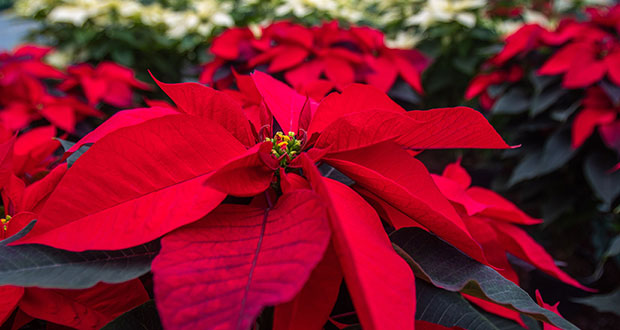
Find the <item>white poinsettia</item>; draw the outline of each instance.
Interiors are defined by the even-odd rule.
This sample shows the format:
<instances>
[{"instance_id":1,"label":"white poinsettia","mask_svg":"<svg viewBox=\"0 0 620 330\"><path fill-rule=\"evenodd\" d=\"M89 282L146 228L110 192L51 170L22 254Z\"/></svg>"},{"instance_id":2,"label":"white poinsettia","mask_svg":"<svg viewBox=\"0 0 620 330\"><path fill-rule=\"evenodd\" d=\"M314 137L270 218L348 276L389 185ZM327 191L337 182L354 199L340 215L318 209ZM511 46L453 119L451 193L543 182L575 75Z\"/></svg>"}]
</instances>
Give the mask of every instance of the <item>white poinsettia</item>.
<instances>
[{"instance_id":1,"label":"white poinsettia","mask_svg":"<svg viewBox=\"0 0 620 330\"><path fill-rule=\"evenodd\" d=\"M416 44L422 40L422 36L415 34L411 31L401 31L396 34L395 38L385 40L386 46L391 48L410 49L414 48Z\"/></svg>"},{"instance_id":2,"label":"white poinsettia","mask_svg":"<svg viewBox=\"0 0 620 330\"><path fill-rule=\"evenodd\" d=\"M156 2L144 5L140 0L17 0L15 6L17 14L24 17L33 16L41 12L48 13L45 20L51 23L68 23L81 27L88 21L96 27L103 28L111 24L132 26L136 21L153 28L164 26L167 36L173 39L182 39L187 33L196 32L207 37L212 31L215 26L229 27L234 25L234 19L230 14L234 6L234 0L197 0L189 1L187 10L177 10L163 6Z\"/></svg>"},{"instance_id":3,"label":"white poinsettia","mask_svg":"<svg viewBox=\"0 0 620 330\"><path fill-rule=\"evenodd\" d=\"M406 24L412 26L419 26L423 28L427 28L438 22L450 22L455 21L467 27L473 27L476 22L476 16L474 11L483 7L487 4L486 0L430 0L425 2L420 11L406 20Z\"/></svg>"},{"instance_id":4,"label":"white poinsettia","mask_svg":"<svg viewBox=\"0 0 620 330\"><path fill-rule=\"evenodd\" d=\"M557 23L556 21L550 19L543 14L539 12L526 9L521 15L522 20L503 20L496 23L495 28L498 33L503 36L507 36L513 33L525 24L537 24L552 30L556 27Z\"/></svg>"}]
</instances>

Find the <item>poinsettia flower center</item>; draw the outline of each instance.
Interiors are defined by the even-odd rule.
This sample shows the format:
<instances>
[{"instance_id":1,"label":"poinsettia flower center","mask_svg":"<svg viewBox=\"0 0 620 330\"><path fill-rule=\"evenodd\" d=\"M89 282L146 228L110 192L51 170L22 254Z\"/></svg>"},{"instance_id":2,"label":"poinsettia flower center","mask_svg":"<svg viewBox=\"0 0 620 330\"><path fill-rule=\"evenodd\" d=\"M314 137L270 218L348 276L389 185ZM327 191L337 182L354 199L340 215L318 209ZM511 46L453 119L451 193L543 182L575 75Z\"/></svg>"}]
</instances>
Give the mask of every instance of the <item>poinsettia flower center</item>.
<instances>
[{"instance_id":1,"label":"poinsettia flower center","mask_svg":"<svg viewBox=\"0 0 620 330\"><path fill-rule=\"evenodd\" d=\"M266 142L272 142L273 146L271 151L272 155L280 161L280 166L284 167L297 156L301 152L302 144L301 138L299 140L294 132L288 132L288 134L284 134L283 132L277 132L273 138L266 138Z\"/></svg>"},{"instance_id":2,"label":"poinsettia flower center","mask_svg":"<svg viewBox=\"0 0 620 330\"><path fill-rule=\"evenodd\" d=\"M6 215L6 217L0 219L0 223L2 224L4 232L5 231L9 230L7 226L10 221L12 217L10 215Z\"/></svg>"}]
</instances>

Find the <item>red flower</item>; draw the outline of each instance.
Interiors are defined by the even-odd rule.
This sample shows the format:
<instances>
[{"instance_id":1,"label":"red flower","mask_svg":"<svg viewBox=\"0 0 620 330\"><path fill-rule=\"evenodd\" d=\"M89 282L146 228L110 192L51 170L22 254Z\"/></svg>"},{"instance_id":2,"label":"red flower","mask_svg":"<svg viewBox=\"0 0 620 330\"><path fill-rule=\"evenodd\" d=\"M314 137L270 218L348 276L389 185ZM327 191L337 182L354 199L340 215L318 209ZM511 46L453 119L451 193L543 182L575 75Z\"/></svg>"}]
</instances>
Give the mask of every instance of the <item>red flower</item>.
<instances>
[{"instance_id":1,"label":"red flower","mask_svg":"<svg viewBox=\"0 0 620 330\"><path fill-rule=\"evenodd\" d=\"M85 63L74 65L68 68L69 77L58 86L59 90L68 91L79 85L83 91L90 105L95 105L102 101L116 107L126 107L132 105L132 88L136 88L144 90L150 89L148 85L135 79L134 74L132 70L112 62L103 62L95 67L89 64Z\"/></svg>"},{"instance_id":2,"label":"red flower","mask_svg":"<svg viewBox=\"0 0 620 330\"><path fill-rule=\"evenodd\" d=\"M576 287L588 290L556 266L551 256L524 231L514 224L529 225L541 223L542 220L532 218L520 210L516 206L493 191L479 187L471 186L471 179L467 172L457 162L447 166L441 176L437 175L432 176L439 189L453 204L462 217L474 239L478 241L482 247L488 260L497 265L501 265L503 269L498 271L503 275L514 282L519 282L506 257L507 252L535 266L546 273Z\"/></svg>"},{"instance_id":3,"label":"red flower","mask_svg":"<svg viewBox=\"0 0 620 330\"><path fill-rule=\"evenodd\" d=\"M522 56L539 46L540 35L546 30L537 24L526 24L505 39L505 44L502 50L489 61L492 64L496 66L500 66L517 56L521 55Z\"/></svg>"},{"instance_id":4,"label":"red flower","mask_svg":"<svg viewBox=\"0 0 620 330\"><path fill-rule=\"evenodd\" d=\"M123 313L147 301L149 296L139 280L135 279L121 284L110 284L100 283L89 289L77 290L49 289L30 287L0 286L0 324L4 323L14 310L18 309L16 316L13 320L12 327L19 328L34 318L42 319L56 324L79 329L98 329ZM57 167L42 179L28 186L23 181L11 174L2 186L2 195L5 215L0 220L0 240L14 235L33 220L37 218L37 214L66 171L66 166L62 165ZM24 156L19 153L21 141L27 144L35 138L24 134L15 144L14 162ZM55 224L39 220L36 225L45 228L53 228ZM37 154L33 154L34 159L28 159L26 163L35 162ZM40 135L40 132L33 132L34 135Z\"/></svg>"},{"instance_id":5,"label":"red flower","mask_svg":"<svg viewBox=\"0 0 620 330\"><path fill-rule=\"evenodd\" d=\"M12 54L0 52L0 122L6 127L13 131L24 129L32 122L44 118L54 125L68 132L73 132L76 122L86 116L100 116L100 112L91 106L81 102L78 95L70 95L56 89L53 83L46 80L48 79L65 80L63 84L70 87L74 78L68 78L61 72L43 63L42 58L52 49L28 44L17 49ZM101 83L99 76L107 78L105 84L115 86L106 90L106 99L117 100L125 97L127 93L125 84L134 83L127 76L127 72L120 72L116 66L111 63L106 66L101 65L97 78L89 79L97 84ZM129 90L129 98L132 92Z\"/></svg>"},{"instance_id":6,"label":"red flower","mask_svg":"<svg viewBox=\"0 0 620 330\"><path fill-rule=\"evenodd\" d=\"M344 276L363 327L374 329L410 329L414 327L414 277L406 262L394 252L376 211L352 188L321 175L315 163L327 163L356 181L357 188L392 206L408 220L400 225L420 224L479 261L488 264L485 255L447 199L440 193L424 166L406 151L438 148L507 148L504 142L478 112L465 107L406 112L373 87L354 84L323 99L320 104L298 94L284 84L258 71L251 78L269 113L249 121L239 99L197 84L158 84L176 104L181 113L162 115L170 108L160 108L155 116L147 109L134 110L151 117L142 121L125 122L130 110L105 127L106 135L93 132L88 142L101 138L71 167L43 207L39 219L56 224L54 229L35 227L20 243L38 243L75 251L94 249L119 249L144 243L162 236L162 250L153 263L156 300L165 328L248 328L263 307L277 304L275 324L299 324L297 317L321 327L327 318ZM242 204L225 199L227 195L252 198ZM246 94L246 101L257 97Z\"/></svg>"},{"instance_id":7,"label":"red flower","mask_svg":"<svg viewBox=\"0 0 620 330\"><path fill-rule=\"evenodd\" d=\"M433 179L440 190L452 203L458 211L472 236L481 246L487 259L493 264L502 268L497 271L508 279L518 284L519 278L508 261L507 252L531 264L546 273L564 282L579 288L590 291L556 266L552 257L524 231L514 224L529 225L541 223L542 220L532 218L519 209L512 203L490 190L475 186L471 186L471 178L464 168L458 162L447 165L441 176L432 174ZM524 326L519 313L509 309L469 295L463 296L485 310L515 321Z\"/></svg>"},{"instance_id":8,"label":"red flower","mask_svg":"<svg viewBox=\"0 0 620 330\"><path fill-rule=\"evenodd\" d=\"M101 113L97 110L80 101L74 96L55 96L47 92L43 84L36 80L23 80L24 84L18 84L14 86L27 96L10 100L0 112L0 122L12 130L19 130L25 128L33 121L44 118L56 126L68 132L73 132L76 122L84 116L101 116Z\"/></svg>"},{"instance_id":9,"label":"red flower","mask_svg":"<svg viewBox=\"0 0 620 330\"><path fill-rule=\"evenodd\" d=\"M576 115L572 125L572 144L575 149L581 146L585 141L594 131L598 127L602 138L609 147L620 153L620 122L617 118L620 113L620 106L614 106L605 92L598 85L587 89L586 96L583 101L583 109Z\"/></svg>"},{"instance_id":10,"label":"red flower","mask_svg":"<svg viewBox=\"0 0 620 330\"><path fill-rule=\"evenodd\" d=\"M559 303L558 301L555 305L550 305L544 302L540 293L539 290L536 290L536 298L537 302L540 306L553 312L561 316L558 309ZM543 323L543 330L558 330L561 329L550 324L545 323L544 325Z\"/></svg>"},{"instance_id":11,"label":"red flower","mask_svg":"<svg viewBox=\"0 0 620 330\"><path fill-rule=\"evenodd\" d=\"M337 22L333 21L314 28L308 28L288 22L276 22L263 29L261 36L257 41L249 30L237 28L228 30L214 40L211 52L216 56L213 61L205 65L205 69L200 79L201 83L214 84L223 89L232 82L232 77L225 72L230 65L241 71L248 71L266 64L266 71L273 73L283 73L284 79L298 90L305 90L308 84L315 84L316 80L325 79L333 84L329 87L335 87L341 90L346 86L354 82L366 82L385 92L389 90L399 76L419 93L423 92L420 80L420 74L429 63L428 59L416 50L391 49L385 46L382 32L366 27L352 27L348 30L339 27ZM322 84L322 88L329 85Z\"/></svg>"},{"instance_id":12,"label":"red flower","mask_svg":"<svg viewBox=\"0 0 620 330\"><path fill-rule=\"evenodd\" d=\"M503 83L504 82L516 82L523 78L524 71L519 65L513 65L505 70L499 69L491 72L478 74L470 83L465 94L465 99L470 100L477 96L480 96L480 102L484 110L489 110L495 101L490 96L487 91L490 86Z\"/></svg>"},{"instance_id":13,"label":"red flower","mask_svg":"<svg viewBox=\"0 0 620 330\"><path fill-rule=\"evenodd\" d=\"M24 45L15 49L12 54L7 52L0 52L0 86L6 87L21 79L27 78L46 79L63 79L66 75L41 61L43 57L53 50L52 48L33 45Z\"/></svg>"},{"instance_id":14,"label":"red flower","mask_svg":"<svg viewBox=\"0 0 620 330\"><path fill-rule=\"evenodd\" d=\"M564 74L563 86L567 88L582 88L587 87L601 80L607 74L616 85L620 85L620 44L617 40L613 40L613 36L608 35L597 41L588 40L580 41L575 41L566 45L550 58L537 72L543 75Z\"/></svg>"}]
</instances>

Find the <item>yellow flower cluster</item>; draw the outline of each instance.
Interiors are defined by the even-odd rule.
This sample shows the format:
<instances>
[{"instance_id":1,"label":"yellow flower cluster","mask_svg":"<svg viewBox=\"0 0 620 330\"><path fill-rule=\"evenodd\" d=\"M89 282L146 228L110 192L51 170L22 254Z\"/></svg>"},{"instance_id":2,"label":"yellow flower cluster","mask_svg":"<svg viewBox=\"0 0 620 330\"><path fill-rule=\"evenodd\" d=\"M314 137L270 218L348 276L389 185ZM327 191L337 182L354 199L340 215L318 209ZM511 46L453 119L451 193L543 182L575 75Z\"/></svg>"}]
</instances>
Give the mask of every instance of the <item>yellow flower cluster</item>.
<instances>
[{"instance_id":1,"label":"yellow flower cluster","mask_svg":"<svg viewBox=\"0 0 620 330\"><path fill-rule=\"evenodd\" d=\"M273 146L271 152L273 156L280 160L280 165L285 166L301 152L301 145L302 141L298 140L294 132L290 132L286 135L281 132L277 132L274 138L266 138L265 141L267 142L271 142Z\"/></svg>"}]
</instances>

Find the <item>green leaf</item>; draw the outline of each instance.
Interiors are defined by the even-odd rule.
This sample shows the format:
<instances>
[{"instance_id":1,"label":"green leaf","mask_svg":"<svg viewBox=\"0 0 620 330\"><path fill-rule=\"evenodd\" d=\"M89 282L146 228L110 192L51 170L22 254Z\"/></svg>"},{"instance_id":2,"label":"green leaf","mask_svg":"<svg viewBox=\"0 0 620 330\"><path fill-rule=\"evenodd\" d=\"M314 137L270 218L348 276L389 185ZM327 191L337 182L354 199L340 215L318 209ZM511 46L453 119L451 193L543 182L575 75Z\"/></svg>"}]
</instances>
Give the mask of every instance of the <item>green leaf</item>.
<instances>
[{"instance_id":1,"label":"green leaf","mask_svg":"<svg viewBox=\"0 0 620 330\"><path fill-rule=\"evenodd\" d=\"M507 83L502 83L500 84L494 84L489 86L487 90L488 93L491 98L496 98L503 94L509 86L509 84Z\"/></svg>"},{"instance_id":2,"label":"green leaf","mask_svg":"<svg viewBox=\"0 0 620 330\"><path fill-rule=\"evenodd\" d=\"M529 98L523 90L519 88L512 88L506 93L498 99L493 106L491 110L493 114L517 114L521 113L525 111L529 108L530 104Z\"/></svg>"},{"instance_id":3,"label":"green leaf","mask_svg":"<svg viewBox=\"0 0 620 330\"><path fill-rule=\"evenodd\" d=\"M603 202L601 206L601 211L607 211L611 209L613 201L620 195L620 171L610 172L616 163L614 159L611 158L607 159L603 154L590 154L586 159L584 165L584 174L590 185L597 195Z\"/></svg>"},{"instance_id":4,"label":"green leaf","mask_svg":"<svg viewBox=\"0 0 620 330\"><path fill-rule=\"evenodd\" d=\"M620 235L617 235L612 241L604 254L604 257L607 258L611 257L616 256L620 253Z\"/></svg>"},{"instance_id":5,"label":"green leaf","mask_svg":"<svg viewBox=\"0 0 620 330\"><path fill-rule=\"evenodd\" d=\"M416 302L417 306L416 315L416 320L421 320L449 327L457 326L466 329L489 330L500 330L495 326L488 319L479 312L466 300L458 293L448 291L437 288L419 279L416 279Z\"/></svg>"},{"instance_id":6,"label":"green leaf","mask_svg":"<svg viewBox=\"0 0 620 330\"><path fill-rule=\"evenodd\" d=\"M569 117L581 106L581 99L579 99L568 107L564 109L558 110L553 111L551 114L551 118L557 121L562 122L566 122Z\"/></svg>"},{"instance_id":7,"label":"green leaf","mask_svg":"<svg viewBox=\"0 0 620 330\"><path fill-rule=\"evenodd\" d=\"M546 110L563 96L569 93L569 91L565 89L559 88L548 90L536 94L532 101L530 109L530 117L534 117Z\"/></svg>"},{"instance_id":8,"label":"green leaf","mask_svg":"<svg viewBox=\"0 0 620 330\"><path fill-rule=\"evenodd\" d=\"M68 151L69 149L75 145L75 142L73 142L58 138L54 138L60 142L64 152Z\"/></svg>"},{"instance_id":9,"label":"green leaf","mask_svg":"<svg viewBox=\"0 0 620 330\"><path fill-rule=\"evenodd\" d=\"M158 330L163 329L155 303L153 300L149 300L149 301L121 315L103 327L101 330L130 330L139 329Z\"/></svg>"},{"instance_id":10,"label":"green leaf","mask_svg":"<svg viewBox=\"0 0 620 330\"><path fill-rule=\"evenodd\" d=\"M500 330L526 330L526 329L514 321L496 315L485 311L480 312ZM527 330L541 330L539 322L532 318L521 314L521 318L527 327Z\"/></svg>"},{"instance_id":11,"label":"green leaf","mask_svg":"<svg viewBox=\"0 0 620 330\"><path fill-rule=\"evenodd\" d=\"M589 297L583 298L578 298L572 300L577 303L584 304L590 306L594 308L600 312L610 312L620 316L620 289L619 289L609 294L594 295Z\"/></svg>"},{"instance_id":12,"label":"green leaf","mask_svg":"<svg viewBox=\"0 0 620 330\"><path fill-rule=\"evenodd\" d=\"M604 272L604 267L606 263L609 258L617 256L620 252L620 235L617 235L609 244L606 250L602 255L595 270L592 275L588 278L588 282L594 282L599 280L602 276ZM592 239L594 240L597 238L593 237Z\"/></svg>"},{"instance_id":13,"label":"green leaf","mask_svg":"<svg viewBox=\"0 0 620 330\"><path fill-rule=\"evenodd\" d=\"M125 66L129 66L130 67L134 65L134 56L131 50L127 48L116 48L111 51L111 56L114 61Z\"/></svg>"},{"instance_id":14,"label":"green leaf","mask_svg":"<svg viewBox=\"0 0 620 330\"><path fill-rule=\"evenodd\" d=\"M452 61L455 68L464 73L469 75L473 75L475 73L476 69L476 65L479 59L473 56L469 56L467 57L458 57L454 59Z\"/></svg>"},{"instance_id":15,"label":"green leaf","mask_svg":"<svg viewBox=\"0 0 620 330\"><path fill-rule=\"evenodd\" d=\"M0 247L5 246L23 237L29 232L30 232L36 223L36 220L32 220L30 223L23 228L17 233L16 234L1 241L0 242Z\"/></svg>"},{"instance_id":16,"label":"green leaf","mask_svg":"<svg viewBox=\"0 0 620 330\"><path fill-rule=\"evenodd\" d=\"M93 143L86 143L81 146L67 158L67 164L68 168L72 168L71 167L75 162L80 157L88 150L89 150Z\"/></svg>"},{"instance_id":17,"label":"green leaf","mask_svg":"<svg viewBox=\"0 0 620 330\"><path fill-rule=\"evenodd\" d=\"M388 94L391 98L407 102L414 104L420 104L421 100L418 94L406 83L402 79L398 79L388 92Z\"/></svg>"},{"instance_id":18,"label":"green leaf","mask_svg":"<svg viewBox=\"0 0 620 330\"><path fill-rule=\"evenodd\" d=\"M615 106L620 106L620 86L611 83L604 80L599 83L599 84L608 96L614 105Z\"/></svg>"},{"instance_id":19,"label":"green leaf","mask_svg":"<svg viewBox=\"0 0 620 330\"><path fill-rule=\"evenodd\" d=\"M530 80L532 83L536 92L540 93L541 92L548 86L549 86L554 83L559 83L560 79L560 76L538 75L535 71L531 71L529 75ZM555 84L558 85L560 84Z\"/></svg>"},{"instance_id":20,"label":"green leaf","mask_svg":"<svg viewBox=\"0 0 620 330\"><path fill-rule=\"evenodd\" d=\"M396 249L410 264L415 275L438 287L449 291L465 293L503 306L534 318L554 325L563 329L579 329L558 315L541 307L524 291L512 282L506 279L494 270L475 261L433 235L419 228L403 228L391 234L390 238L394 242Z\"/></svg>"},{"instance_id":21,"label":"green leaf","mask_svg":"<svg viewBox=\"0 0 620 330\"><path fill-rule=\"evenodd\" d=\"M576 151L571 145L570 134L570 130L558 130L546 141L542 150L536 149L529 151L520 163L516 167L513 171L507 186L512 186L517 183L540 176L547 174L561 167L573 157Z\"/></svg>"},{"instance_id":22,"label":"green leaf","mask_svg":"<svg viewBox=\"0 0 620 330\"><path fill-rule=\"evenodd\" d=\"M128 249L112 251L95 251L73 252L36 244L29 244L8 246L5 239L0 246L0 285L33 286L45 288L80 289L91 287L99 282L114 283L121 283L138 277L150 271L151 262L159 250L159 242L155 241ZM17 235L21 235L26 230L22 230Z\"/></svg>"}]
</instances>

